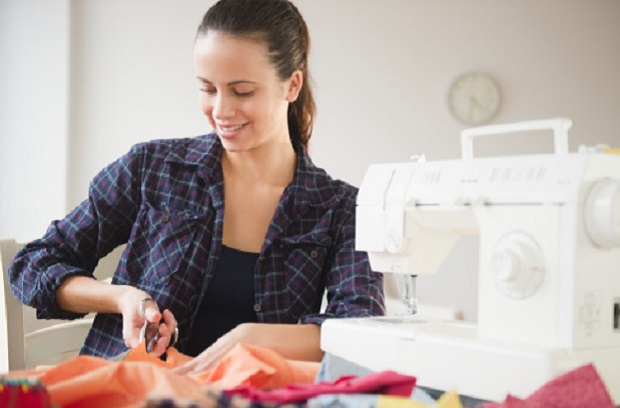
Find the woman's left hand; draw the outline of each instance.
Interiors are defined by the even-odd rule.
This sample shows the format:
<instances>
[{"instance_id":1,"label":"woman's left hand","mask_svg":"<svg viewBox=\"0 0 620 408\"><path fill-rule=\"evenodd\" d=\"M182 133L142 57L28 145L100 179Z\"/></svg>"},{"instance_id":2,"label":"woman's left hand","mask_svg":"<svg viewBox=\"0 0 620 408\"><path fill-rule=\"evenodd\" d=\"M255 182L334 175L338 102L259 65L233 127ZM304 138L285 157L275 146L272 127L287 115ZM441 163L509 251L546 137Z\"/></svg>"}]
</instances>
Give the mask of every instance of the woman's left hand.
<instances>
[{"instance_id":1,"label":"woman's left hand","mask_svg":"<svg viewBox=\"0 0 620 408\"><path fill-rule=\"evenodd\" d=\"M320 361L323 355L320 346L320 326L313 324L277 324L255 323L243 323L221 337L212 345L187 363L173 369L178 374L196 374L206 370L212 370L236 344L241 343L272 349L283 357L289 359L309 361Z\"/></svg>"},{"instance_id":2,"label":"woman's left hand","mask_svg":"<svg viewBox=\"0 0 620 408\"><path fill-rule=\"evenodd\" d=\"M174 372L181 375L190 374L194 374L214 368L222 359L237 343L241 342L245 339L251 338L252 328L256 326L252 322L239 325L221 337L207 349L188 362L173 369Z\"/></svg>"}]
</instances>

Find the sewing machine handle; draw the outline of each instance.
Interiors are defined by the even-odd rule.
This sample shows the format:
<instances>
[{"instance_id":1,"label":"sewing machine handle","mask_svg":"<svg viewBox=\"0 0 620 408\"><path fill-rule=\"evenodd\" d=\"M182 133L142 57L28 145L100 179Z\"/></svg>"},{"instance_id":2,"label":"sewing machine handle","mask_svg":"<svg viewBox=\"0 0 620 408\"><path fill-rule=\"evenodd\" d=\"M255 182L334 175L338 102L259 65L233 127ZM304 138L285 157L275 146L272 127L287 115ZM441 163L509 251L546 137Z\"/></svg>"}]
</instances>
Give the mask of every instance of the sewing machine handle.
<instances>
[{"instance_id":1,"label":"sewing machine handle","mask_svg":"<svg viewBox=\"0 0 620 408\"><path fill-rule=\"evenodd\" d=\"M506 133L539 130L553 130L554 134L554 152L559 155L568 153L568 131L572 125L572 120L565 118L556 118L552 119L519 122L515 123L477 127L466 129L461 133L461 137L462 159L473 159L473 139L480 136L506 134Z\"/></svg>"}]
</instances>

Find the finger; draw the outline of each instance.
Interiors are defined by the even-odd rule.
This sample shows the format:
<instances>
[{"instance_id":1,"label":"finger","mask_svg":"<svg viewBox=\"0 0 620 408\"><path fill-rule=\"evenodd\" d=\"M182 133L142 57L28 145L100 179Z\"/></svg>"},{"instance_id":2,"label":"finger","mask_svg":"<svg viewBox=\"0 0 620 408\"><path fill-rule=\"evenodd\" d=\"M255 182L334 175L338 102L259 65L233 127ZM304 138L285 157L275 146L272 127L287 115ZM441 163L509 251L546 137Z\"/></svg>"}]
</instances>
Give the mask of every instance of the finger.
<instances>
[{"instance_id":1,"label":"finger","mask_svg":"<svg viewBox=\"0 0 620 408\"><path fill-rule=\"evenodd\" d=\"M209 359L209 348L200 354L184 364L175 368L174 367L174 372L181 375L189 375L199 373L205 370L205 364L207 364Z\"/></svg>"},{"instance_id":2,"label":"finger","mask_svg":"<svg viewBox=\"0 0 620 408\"><path fill-rule=\"evenodd\" d=\"M166 325L171 333L174 332L175 328L177 327L177 323L176 319L173 314L169 309L167 309L163 311L162 316L163 314L163 319Z\"/></svg>"},{"instance_id":3,"label":"finger","mask_svg":"<svg viewBox=\"0 0 620 408\"><path fill-rule=\"evenodd\" d=\"M157 307L154 303L155 302L149 302L149 306L145 307L145 319L152 323L161 321L162 315Z\"/></svg>"},{"instance_id":4,"label":"finger","mask_svg":"<svg viewBox=\"0 0 620 408\"><path fill-rule=\"evenodd\" d=\"M168 347L175 346L178 339L178 324L173 314L170 310L167 309L162 313L167 332L169 336L169 340Z\"/></svg>"},{"instance_id":5,"label":"finger","mask_svg":"<svg viewBox=\"0 0 620 408\"><path fill-rule=\"evenodd\" d=\"M139 320L135 320L129 324L123 329L123 336L125 344L128 348L134 348L138 346L141 341L141 331L143 324L141 324Z\"/></svg>"},{"instance_id":6,"label":"finger","mask_svg":"<svg viewBox=\"0 0 620 408\"><path fill-rule=\"evenodd\" d=\"M128 328L123 330L123 339L126 347L129 348L135 348L140 342L140 330L133 327L132 328Z\"/></svg>"},{"instance_id":7,"label":"finger","mask_svg":"<svg viewBox=\"0 0 620 408\"><path fill-rule=\"evenodd\" d=\"M209 348L204 352L194 359L192 364L186 374L190 375L195 374L199 374L207 370L210 370L214 368L220 360L220 358L217 350Z\"/></svg>"},{"instance_id":8,"label":"finger","mask_svg":"<svg viewBox=\"0 0 620 408\"><path fill-rule=\"evenodd\" d=\"M180 375L185 375L193 371L194 364L194 360L190 360L190 361L184 364L179 366L172 369L173 372Z\"/></svg>"},{"instance_id":9,"label":"finger","mask_svg":"<svg viewBox=\"0 0 620 408\"><path fill-rule=\"evenodd\" d=\"M136 348L140 343L139 335L137 336L132 336L128 339L125 340L125 345L129 348Z\"/></svg>"},{"instance_id":10,"label":"finger","mask_svg":"<svg viewBox=\"0 0 620 408\"><path fill-rule=\"evenodd\" d=\"M166 352L168 343L169 343L169 338L166 338L160 337L152 349L150 353L152 355L159 357Z\"/></svg>"}]
</instances>

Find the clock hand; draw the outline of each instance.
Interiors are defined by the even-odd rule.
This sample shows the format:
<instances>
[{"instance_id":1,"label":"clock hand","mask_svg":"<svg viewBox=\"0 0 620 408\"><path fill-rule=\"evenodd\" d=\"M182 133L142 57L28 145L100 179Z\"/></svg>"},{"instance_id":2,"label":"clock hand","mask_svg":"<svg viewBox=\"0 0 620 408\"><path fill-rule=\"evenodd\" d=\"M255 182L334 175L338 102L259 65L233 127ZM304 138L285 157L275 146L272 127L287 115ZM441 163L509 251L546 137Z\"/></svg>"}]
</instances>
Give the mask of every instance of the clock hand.
<instances>
[{"instance_id":1,"label":"clock hand","mask_svg":"<svg viewBox=\"0 0 620 408\"><path fill-rule=\"evenodd\" d=\"M474 112L479 105L476 99L472 96L469 97L469 102L470 102L468 106L469 108L469 115L468 115L472 120L475 113L476 112Z\"/></svg>"}]
</instances>

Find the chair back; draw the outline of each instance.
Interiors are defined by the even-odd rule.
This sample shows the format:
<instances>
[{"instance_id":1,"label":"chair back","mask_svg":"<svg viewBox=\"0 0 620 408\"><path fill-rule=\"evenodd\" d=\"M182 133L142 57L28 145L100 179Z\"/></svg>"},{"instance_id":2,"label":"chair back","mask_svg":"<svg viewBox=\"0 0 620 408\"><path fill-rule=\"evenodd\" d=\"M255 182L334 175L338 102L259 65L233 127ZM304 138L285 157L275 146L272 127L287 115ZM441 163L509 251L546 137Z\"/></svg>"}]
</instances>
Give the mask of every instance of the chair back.
<instances>
[{"instance_id":1,"label":"chair back","mask_svg":"<svg viewBox=\"0 0 620 408\"><path fill-rule=\"evenodd\" d=\"M11 293L8 277L8 268L11 261L21 246L14 239L0 239L0 358L0 373L4 373L9 371L9 369L21 369L25 368L25 354L24 327L22 305Z\"/></svg>"},{"instance_id":2,"label":"chair back","mask_svg":"<svg viewBox=\"0 0 620 408\"><path fill-rule=\"evenodd\" d=\"M12 239L0 239L0 255L1 259L0 290L0 374L11 371L35 368L42 365L55 365L77 356L91 327L93 321L92 314L85 318L71 321L57 320L36 320L36 309L24 305L15 298L10 290L8 275L8 267L15 255L23 245Z\"/></svg>"}]
</instances>

